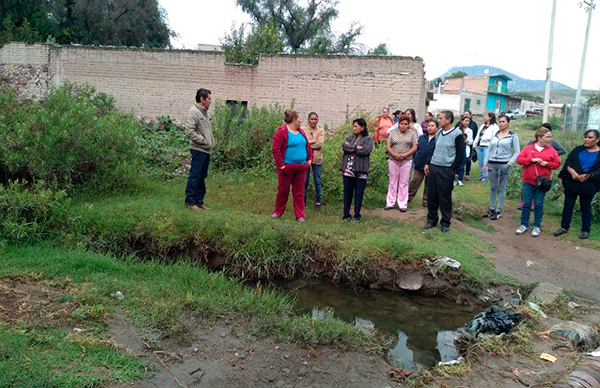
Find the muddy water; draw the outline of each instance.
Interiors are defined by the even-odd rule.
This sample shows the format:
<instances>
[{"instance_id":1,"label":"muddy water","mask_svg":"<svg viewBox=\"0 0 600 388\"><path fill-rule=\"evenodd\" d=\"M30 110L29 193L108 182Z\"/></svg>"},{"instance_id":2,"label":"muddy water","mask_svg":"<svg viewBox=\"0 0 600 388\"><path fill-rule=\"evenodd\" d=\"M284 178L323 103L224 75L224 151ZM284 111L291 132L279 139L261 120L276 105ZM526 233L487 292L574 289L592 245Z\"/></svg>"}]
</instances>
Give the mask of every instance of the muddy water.
<instances>
[{"instance_id":1,"label":"muddy water","mask_svg":"<svg viewBox=\"0 0 600 388\"><path fill-rule=\"evenodd\" d=\"M316 318L321 318L331 310L334 316L350 323L376 329L381 333L397 338L388 352L388 359L391 364L414 370L417 364L425 366L433 366L439 361L448 361L456 357L452 344L455 330L471 320L478 313L472 307L458 305L444 299L421 297L398 292L375 290L355 290L351 288L339 287L331 283L315 280L298 279L290 281L280 281L271 283L274 287L296 298L296 308L298 313L311 315Z\"/></svg>"}]
</instances>

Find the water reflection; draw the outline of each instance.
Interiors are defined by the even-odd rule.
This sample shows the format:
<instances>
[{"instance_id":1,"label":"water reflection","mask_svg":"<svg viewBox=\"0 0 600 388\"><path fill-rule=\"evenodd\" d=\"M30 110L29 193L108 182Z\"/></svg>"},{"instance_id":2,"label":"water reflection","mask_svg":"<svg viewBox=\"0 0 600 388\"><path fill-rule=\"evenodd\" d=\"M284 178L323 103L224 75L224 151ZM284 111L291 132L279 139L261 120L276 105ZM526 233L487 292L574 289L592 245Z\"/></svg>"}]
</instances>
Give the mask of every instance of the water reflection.
<instances>
[{"instance_id":1,"label":"water reflection","mask_svg":"<svg viewBox=\"0 0 600 388\"><path fill-rule=\"evenodd\" d=\"M330 283L313 280L298 279L291 281L274 282L275 287L295 297L297 301L296 306L299 313L307 313L319 320L330 314L368 330L374 328L382 333L399 337L398 341L388 353L391 364L413 370L416 363L427 366L433 366L439 361L447 361L456 358L453 345L454 331L472 319L475 313L472 307L458 305L449 301L437 298L429 298L388 291L374 290L357 291L350 288L340 287Z\"/></svg>"}]
</instances>

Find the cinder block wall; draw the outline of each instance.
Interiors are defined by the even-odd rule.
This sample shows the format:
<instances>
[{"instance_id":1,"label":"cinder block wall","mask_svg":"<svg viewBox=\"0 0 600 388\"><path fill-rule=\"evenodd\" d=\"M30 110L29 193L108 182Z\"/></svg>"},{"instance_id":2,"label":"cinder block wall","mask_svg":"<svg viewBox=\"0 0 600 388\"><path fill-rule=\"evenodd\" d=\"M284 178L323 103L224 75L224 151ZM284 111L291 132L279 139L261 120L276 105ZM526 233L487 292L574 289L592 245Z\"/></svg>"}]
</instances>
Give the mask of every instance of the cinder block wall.
<instances>
[{"instance_id":1,"label":"cinder block wall","mask_svg":"<svg viewBox=\"0 0 600 388\"><path fill-rule=\"evenodd\" d=\"M392 110L414 108L420 121L425 111L426 82L422 59L417 57L306 56L296 55L277 55L262 57L258 66L241 66L225 65L224 53L180 50L153 50L80 46L56 46L41 44L10 43L0 50L0 65L45 65L53 84L59 85L66 81L92 84L99 90L115 96L118 106L143 117L170 116L177 119L184 118L194 99L195 91L201 87L210 89L214 99L247 101L250 106L277 103L288 107L293 100L304 121L310 111L318 111L322 123L337 125L362 110L377 113L385 106Z\"/></svg>"}]
</instances>

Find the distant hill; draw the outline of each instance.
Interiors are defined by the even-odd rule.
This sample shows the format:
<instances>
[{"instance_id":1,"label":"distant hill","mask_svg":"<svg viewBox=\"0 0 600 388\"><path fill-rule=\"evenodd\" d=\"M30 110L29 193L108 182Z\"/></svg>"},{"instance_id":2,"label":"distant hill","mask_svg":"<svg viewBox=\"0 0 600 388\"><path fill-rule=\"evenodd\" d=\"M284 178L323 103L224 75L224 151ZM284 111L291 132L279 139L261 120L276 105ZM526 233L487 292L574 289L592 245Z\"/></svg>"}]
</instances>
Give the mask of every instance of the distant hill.
<instances>
[{"instance_id":1,"label":"distant hill","mask_svg":"<svg viewBox=\"0 0 600 388\"><path fill-rule=\"evenodd\" d=\"M545 88L545 80L535 80L525 79L502 69L491 66L477 65L476 66L456 67L451 68L445 73L438 77L440 78L444 78L458 71L462 71L470 75L484 75L486 69L489 70L489 74L504 74L513 79L509 84L509 90L516 92L521 91L537 90ZM552 89L574 90L573 88L555 81L551 81L551 85Z\"/></svg>"}]
</instances>

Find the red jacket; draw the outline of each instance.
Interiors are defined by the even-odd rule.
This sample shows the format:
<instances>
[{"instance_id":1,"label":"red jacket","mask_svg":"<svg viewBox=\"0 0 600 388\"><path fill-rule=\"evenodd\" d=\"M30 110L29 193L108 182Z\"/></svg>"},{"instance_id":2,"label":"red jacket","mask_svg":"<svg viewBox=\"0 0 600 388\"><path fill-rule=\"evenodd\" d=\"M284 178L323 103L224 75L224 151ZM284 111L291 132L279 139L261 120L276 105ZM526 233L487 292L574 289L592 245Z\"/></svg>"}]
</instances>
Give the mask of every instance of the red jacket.
<instances>
[{"instance_id":1,"label":"red jacket","mask_svg":"<svg viewBox=\"0 0 600 388\"><path fill-rule=\"evenodd\" d=\"M272 152L275 163L278 169L284 166L284 160L287 147L288 137L288 130L287 125L283 125L274 132L273 139ZM298 130L303 136L306 140L307 156L307 162L312 161L313 157L313 153L309 143L306 135L302 129L298 127Z\"/></svg>"},{"instance_id":2,"label":"red jacket","mask_svg":"<svg viewBox=\"0 0 600 388\"><path fill-rule=\"evenodd\" d=\"M544 176L551 179L552 171L560 167L561 161L555 149L550 146L546 146L542 151L538 151L535 147L535 142L523 148L517 158L517 163L523 166L523 170L522 179L523 183L527 183L532 185L536 185L537 176ZM532 162L532 158L540 158L544 161L548 162L547 166L542 166L541 164Z\"/></svg>"}]
</instances>

